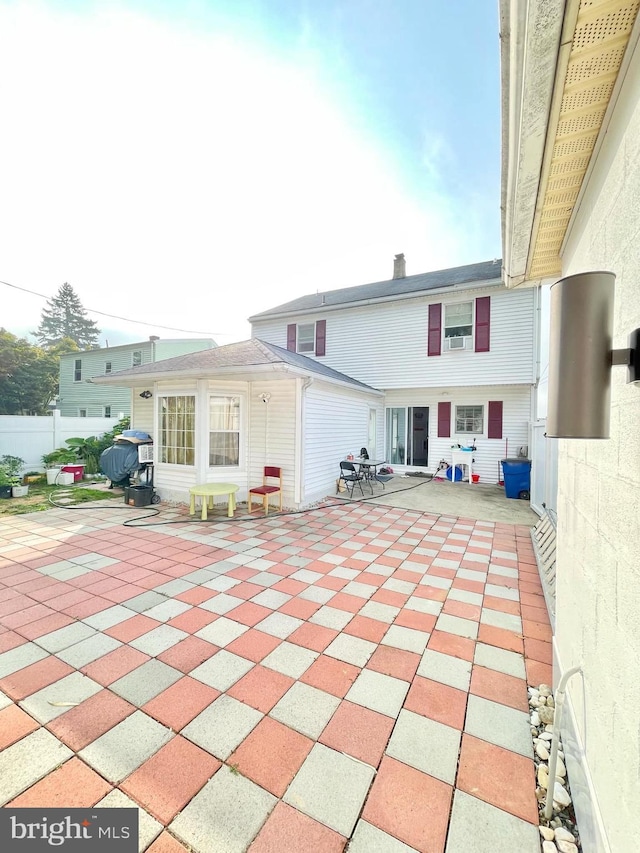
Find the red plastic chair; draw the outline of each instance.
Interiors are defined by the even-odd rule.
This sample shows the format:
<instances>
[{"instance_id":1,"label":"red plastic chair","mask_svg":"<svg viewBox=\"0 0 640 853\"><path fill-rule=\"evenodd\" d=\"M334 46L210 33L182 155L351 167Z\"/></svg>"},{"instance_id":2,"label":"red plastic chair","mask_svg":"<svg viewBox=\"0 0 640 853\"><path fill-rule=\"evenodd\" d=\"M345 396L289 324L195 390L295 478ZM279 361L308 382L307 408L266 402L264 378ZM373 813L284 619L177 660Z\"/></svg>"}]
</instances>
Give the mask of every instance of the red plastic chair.
<instances>
[{"instance_id":1,"label":"red plastic chair","mask_svg":"<svg viewBox=\"0 0 640 853\"><path fill-rule=\"evenodd\" d=\"M270 496L275 495L280 495L279 506L279 510L282 511L282 469L278 467L265 466L263 472L263 485L249 489L249 513L253 513L253 495L257 495L262 502L266 516L268 515L269 501ZM278 485L270 485L267 480L273 480L278 479Z\"/></svg>"}]
</instances>

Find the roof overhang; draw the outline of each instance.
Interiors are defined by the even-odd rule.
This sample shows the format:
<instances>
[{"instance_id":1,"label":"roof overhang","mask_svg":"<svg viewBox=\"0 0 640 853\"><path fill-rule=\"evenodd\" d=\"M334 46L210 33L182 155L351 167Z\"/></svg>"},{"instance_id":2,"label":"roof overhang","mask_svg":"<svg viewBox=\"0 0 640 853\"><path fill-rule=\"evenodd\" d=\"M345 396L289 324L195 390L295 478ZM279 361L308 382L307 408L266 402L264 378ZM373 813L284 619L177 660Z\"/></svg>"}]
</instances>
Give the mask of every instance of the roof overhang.
<instances>
[{"instance_id":1,"label":"roof overhang","mask_svg":"<svg viewBox=\"0 0 640 853\"><path fill-rule=\"evenodd\" d=\"M502 51L502 212L504 279L508 288L560 275L563 244L593 158L606 129L626 60L638 37L638 0L500 0Z\"/></svg>"}]
</instances>

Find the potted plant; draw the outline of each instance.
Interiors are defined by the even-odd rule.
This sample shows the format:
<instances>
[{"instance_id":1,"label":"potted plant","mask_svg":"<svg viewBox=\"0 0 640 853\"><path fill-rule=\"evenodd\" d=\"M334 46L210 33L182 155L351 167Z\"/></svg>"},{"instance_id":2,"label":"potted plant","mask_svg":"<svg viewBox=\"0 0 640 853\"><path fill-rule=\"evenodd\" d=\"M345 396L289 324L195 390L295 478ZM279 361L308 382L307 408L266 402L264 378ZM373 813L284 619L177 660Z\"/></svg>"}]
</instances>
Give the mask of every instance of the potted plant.
<instances>
[{"instance_id":1,"label":"potted plant","mask_svg":"<svg viewBox=\"0 0 640 853\"><path fill-rule=\"evenodd\" d=\"M28 492L28 486L21 485L20 472L25 463L23 459L12 455L3 455L0 459L0 467L5 471L11 487L11 494L15 497L25 496Z\"/></svg>"},{"instance_id":2,"label":"potted plant","mask_svg":"<svg viewBox=\"0 0 640 853\"><path fill-rule=\"evenodd\" d=\"M57 480L63 465L74 464L76 461L76 454L71 450L67 448L57 448L51 452L42 456L42 461L46 468L47 484L54 485Z\"/></svg>"},{"instance_id":3,"label":"potted plant","mask_svg":"<svg viewBox=\"0 0 640 853\"><path fill-rule=\"evenodd\" d=\"M0 465L0 499L5 499L11 497L12 487L11 479L7 471L4 466Z\"/></svg>"}]
</instances>

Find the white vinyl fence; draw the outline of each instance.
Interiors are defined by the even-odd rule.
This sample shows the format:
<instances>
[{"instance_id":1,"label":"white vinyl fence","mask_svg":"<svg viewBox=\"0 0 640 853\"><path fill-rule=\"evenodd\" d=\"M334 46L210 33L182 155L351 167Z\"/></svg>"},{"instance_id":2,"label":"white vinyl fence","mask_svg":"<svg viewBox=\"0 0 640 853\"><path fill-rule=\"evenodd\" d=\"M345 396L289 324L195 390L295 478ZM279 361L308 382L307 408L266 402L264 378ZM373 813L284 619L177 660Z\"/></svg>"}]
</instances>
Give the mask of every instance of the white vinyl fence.
<instances>
[{"instance_id":1,"label":"white vinyl fence","mask_svg":"<svg viewBox=\"0 0 640 853\"><path fill-rule=\"evenodd\" d=\"M118 420L114 418L98 418L62 417L58 411L54 411L51 416L0 416L0 456L5 455L16 456L25 460L25 470L43 470L42 456L59 447L65 447L66 438L96 436L113 429Z\"/></svg>"},{"instance_id":2,"label":"white vinyl fence","mask_svg":"<svg viewBox=\"0 0 640 853\"><path fill-rule=\"evenodd\" d=\"M531 508L541 516L546 509L557 513L558 443L557 439L545 438L546 420L540 420L532 425L532 451L531 494Z\"/></svg>"}]
</instances>

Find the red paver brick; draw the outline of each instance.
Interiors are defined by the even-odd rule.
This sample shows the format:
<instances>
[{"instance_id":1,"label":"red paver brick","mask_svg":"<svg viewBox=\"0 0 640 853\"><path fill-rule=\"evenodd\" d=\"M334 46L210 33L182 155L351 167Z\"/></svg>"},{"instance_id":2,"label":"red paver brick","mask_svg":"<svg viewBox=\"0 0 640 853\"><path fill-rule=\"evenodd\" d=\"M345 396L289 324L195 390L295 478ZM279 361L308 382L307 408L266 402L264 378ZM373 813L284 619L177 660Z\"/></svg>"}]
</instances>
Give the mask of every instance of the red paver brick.
<instances>
[{"instance_id":1,"label":"red paver brick","mask_svg":"<svg viewBox=\"0 0 640 853\"><path fill-rule=\"evenodd\" d=\"M310 618L322 605L317 602L296 597L291 599L280 607L279 611L295 618L306 620Z\"/></svg>"},{"instance_id":2,"label":"red paver brick","mask_svg":"<svg viewBox=\"0 0 640 853\"><path fill-rule=\"evenodd\" d=\"M350 582L346 579L334 576L325 576L315 583L314 586L339 591ZM308 565L306 568L310 568Z\"/></svg>"},{"instance_id":3,"label":"red paver brick","mask_svg":"<svg viewBox=\"0 0 640 853\"><path fill-rule=\"evenodd\" d=\"M525 637L550 643L552 639L552 632L549 622L543 623L526 620L523 620L523 633Z\"/></svg>"},{"instance_id":4,"label":"red paver brick","mask_svg":"<svg viewBox=\"0 0 640 853\"><path fill-rule=\"evenodd\" d=\"M443 607L442 612L443 613L468 619L479 622L481 614L481 607L478 605L474 605L452 599L447 599Z\"/></svg>"},{"instance_id":5,"label":"red paver brick","mask_svg":"<svg viewBox=\"0 0 640 853\"><path fill-rule=\"evenodd\" d=\"M92 806L104 797L111 789L111 785L85 764L76 756L49 774L8 804L12 808L84 808Z\"/></svg>"},{"instance_id":6,"label":"red paver brick","mask_svg":"<svg viewBox=\"0 0 640 853\"><path fill-rule=\"evenodd\" d=\"M414 596L440 602L444 602L447 598L449 590L438 587L420 584L413 593Z\"/></svg>"},{"instance_id":7,"label":"red paver brick","mask_svg":"<svg viewBox=\"0 0 640 853\"><path fill-rule=\"evenodd\" d=\"M520 616L520 606L519 602L487 595L485 595L483 601L483 607L518 616Z\"/></svg>"},{"instance_id":8,"label":"red paver brick","mask_svg":"<svg viewBox=\"0 0 640 853\"><path fill-rule=\"evenodd\" d=\"M233 596L244 600L248 600L264 591L264 587L252 583L248 581L244 581L234 587L230 592Z\"/></svg>"},{"instance_id":9,"label":"red paver brick","mask_svg":"<svg viewBox=\"0 0 640 853\"><path fill-rule=\"evenodd\" d=\"M81 620L111 607L114 602L103 597L96 596L78 604L73 605L64 609L65 614L77 620Z\"/></svg>"},{"instance_id":10,"label":"red paver brick","mask_svg":"<svg viewBox=\"0 0 640 853\"><path fill-rule=\"evenodd\" d=\"M372 595L371 600L396 607L403 608L410 595L387 589L379 589Z\"/></svg>"},{"instance_id":11,"label":"red paver brick","mask_svg":"<svg viewBox=\"0 0 640 853\"><path fill-rule=\"evenodd\" d=\"M319 652L324 651L327 647L338 634L338 631L322 626L309 623L305 623L297 629L288 637L288 641L309 649Z\"/></svg>"},{"instance_id":12,"label":"red paver brick","mask_svg":"<svg viewBox=\"0 0 640 853\"><path fill-rule=\"evenodd\" d=\"M421 658L418 654L388 646L381 645L374 651L365 668L410 682L414 677Z\"/></svg>"},{"instance_id":13,"label":"red paver brick","mask_svg":"<svg viewBox=\"0 0 640 853\"><path fill-rule=\"evenodd\" d=\"M484 594L484 582L474 581L463 578L456 577L452 584L452 588L464 590L480 594ZM475 568L477 571L477 564L475 564Z\"/></svg>"},{"instance_id":14,"label":"red paver brick","mask_svg":"<svg viewBox=\"0 0 640 853\"><path fill-rule=\"evenodd\" d=\"M346 633L378 644L389 628L388 624L384 622L360 615L356 615L347 625L343 630Z\"/></svg>"},{"instance_id":15,"label":"red paver brick","mask_svg":"<svg viewBox=\"0 0 640 853\"><path fill-rule=\"evenodd\" d=\"M185 847L167 831L165 829L147 850L147 853L187 853L187 848Z\"/></svg>"},{"instance_id":16,"label":"red paver brick","mask_svg":"<svg viewBox=\"0 0 640 853\"><path fill-rule=\"evenodd\" d=\"M150 659L150 656L127 645L120 647L87 665L80 670L86 675L104 686L108 686L120 678L137 668Z\"/></svg>"},{"instance_id":17,"label":"red paver brick","mask_svg":"<svg viewBox=\"0 0 640 853\"><path fill-rule=\"evenodd\" d=\"M313 746L314 741L273 719L264 717L226 762L231 766L235 766L243 774L276 796L281 797L296 774Z\"/></svg>"},{"instance_id":18,"label":"red paver brick","mask_svg":"<svg viewBox=\"0 0 640 853\"><path fill-rule=\"evenodd\" d=\"M130 642L162 624L155 619L139 614L104 631L107 635L126 643Z\"/></svg>"},{"instance_id":19,"label":"red paver brick","mask_svg":"<svg viewBox=\"0 0 640 853\"><path fill-rule=\"evenodd\" d=\"M2 629L2 633L0 633L0 653L3 653L19 646L26 642L25 637L20 635L17 633L6 629Z\"/></svg>"},{"instance_id":20,"label":"red paver brick","mask_svg":"<svg viewBox=\"0 0 640 853\"><path fill-rule=\"evenodd\" d=\"M527 659L535 660L550 665L552 664L552 649L551 642L547 642L525 636L524 641L524 652Z\"/></svg>"},{"instance_id":21,"label":"red paver brick","mask_svg":"<svg viewBox=\"0 0 640 853\"><path fill-rule=\"evenodd\" d=\"M179 731L193 719L220 695L219 691L189 676L185 676L155 697L142 707L143 711L174 730Z\"/></svg>"},{"instance_id":22,"label":"red paver brick","mask_svg":"<svg viewBox=\"0 0 640 853\"><path fill-rule=\"evenodd\" d=\"M76 752L82 749L135 711L135 707L120 697L105 689L48 723L47 728L61 740Z\"/></svg>"},{"instance_id":23,"label":"red paver brick","mask_svg":"<svg viewBox=\"0 0 640 853\"><path fill-rule=\"evenodd\" d=\"M263 606L247 601L227 613L226 617L245 625L253 627L266 618L271 615L273 611ZM233 594L235 589L230 592Z\"/></svg>"},{"instance_id":24,"label":"red paver brick","mask_svg":"<svg viewBox=\"0 0 640 853\"><path fill-rule=\"evenodd\" d=\"M552 666L535 660L525 659L525 666L527 678L527 683L536 687L543 683L550 685L552 684Z\"/></svg>"},{"instance_id":25,"label":"red paver brick","mask_svg":"<svg viewBox=\"0 0 640 853\"><path fill-rule=\"evenodd\" d=\"M283 640L255 629L251 629L225 647L227 650L233 653L255 662L259 662L274 650Z\"/></svg>"},{"instance_id":26,"label":"red paver brick","mask_svg":"<svg viewBox=\"0 0 640 853\"><path fill-rule=\"evenodd\" d=\"M467 693L439 682L417 676L411 686L405 702L406 709L460 730L463 728L467 701Z\"/></svg>"},{"instance_id":27,"label":"red paver brick","mask_svg":"<svg viewBox=\"0 0 640 853\"><path fill-rule=\"evenodd\" d=\"M350 664L327 656L321 655L302 676L300 681L332 694L340 698L344 697L360 672L359 668Z\"/></svg>"},{"instance_id":28,"label":"red paver brick","mask_svg":"<svg viewBox=\"0 0 640 853\"><path fill-rule=\"evenodd\" d=\"M429 649L451 655L472 662L475 650L475 642L469 638L465 638L442 631L434 630L432 633L427 645Z\"/></svg>"},{"instance_id":29,"label":"red paver brick","mask_svg":"<svg viewBox=\"0 0 640 853\"><path fill-rule=\"evenodd\" d=\"M410 628L429 633L434 629L437 620L436 616L405 608L397 615L394 621L394 625Z\"/></svg>"},{"instance_id":30,"label":"red paver brick","mask_svg":"<svg viewBox=\"0 0 640 853\"><path fill-rule=\"evenodd\" d=\"M426 853L443 853L453 791L450 786L385 755L364 807L362 818L419 851Z\"/></svg>"},{"instance_id":31,"label":"red paver brick","mask_svg":"<svg viewBox=\"0 0 640 853\"><path fill-rule=\"evenodd\" d=\"M529 711L527 688L525 680L487 668L479 666L473 666L470 688L470 693L514 708L525 712Z\"/></svg>"},{"instance_id":32,"label":"red paver brick","mask_svg":"<svg viewBox=\"0 0 640 853\"><path fill-rule=\"evenodd\" d=\"M35 621L22 626L18 629L21 635L27 639L33 640L66 626L70 624L74 621L70 616L59 613L55 613Z\"/></svg>"},{"instance_id":33,"label":"red paver brick","mask_svg":"<svg viewBox=\"0 0 640 853\"><path fill-rule=\"evenodd\" d=\"M232 697L266 714L270 711L294 683L294 679L281 673L257 665L226 692Z\"/></svg>"},{"instance_id":34,"label":"red paver brick","mask_svg":"<svg viewBox=\"0 0 640 853\"><path fill-rule=\"evenodd\" d=\"M504 629L485 624L480 624L477 641L521 654L524 652L524 646L522 636L514 632Z\"/></svg>"},{"instance_id":35,"label":"red paver brick","mask_svg":"<svg viewBox=\"0 0 640 853\"><path fill-rule=\"evenodd\" d=\"M0 687L13 701L19 701L69 674L74 671L69 665L54 656L49 656L43 659L1 679L0 680Z\"/></svg>"},{"instance_id":36,"label":"red paver brick","mask_svg":"<svg viewBox=\"0 0 640 853\"><path fill-rule=\"evenodd\" d=\"M21 709L15 705L10 705L0 711L0 751L26 736L40 727L38 723Z\"/></svg>"},{"instance_id":37,"label":"red paver brick","mask_svg":"<svg viewBox=\"0 0 640 853\"><path fill-rule=\"evenodd\" d=\"M43 604L36 604L31 602L32 606L29 606L24 609L2 617L0 620L5 627L11 629L18 629L22 626L32 623L45 617L55 615L55 611L49 607Z\"/></svg>"},{"instance_id":38,"label":"red paver brick","mask_svg":"<svg viewBox=\"0 0 640 853\"><path fill-rule=\"evenodd\" d=\"M168 625L193 634L210 624L219 618L218 614L211 612L199 607L193 607L192 609L180 614L168 621Z\"/></svg>"},{"instance_id":39,"label":"red paver brick","mask_svg":"<svg viewBox=\"0 0 640 853\"><path fill-rule=\"evenodd\" d=\"M534 764L532 760L503 748L473 737L463 733L457 780L457 788L516 816L537 825L538 814L535 790ZM487 768L491 768L491 772L487 772Z\"/></svg>"},{"instance_id":40,"label":"red paver brick","mask_svg":"<svg viewBox=\"0 0 640 853\"><path fill-rule=\"evenodd\" d=\"M290 578L286 578L271 587L271 588L289 595L295 596L307 588L307 584L301 582ZM276 571L273 567L271 571Z\"/></svg>"},{"instance_id":41,"label":"red paver brick","mask_svg":"<svg viewBox=\"0 0 640 853\"><path fill-rule=\"evenodd\" d=\"M538 607L521 604L521 615L523 620L527 620L544 624L549 620L547 611L544 606L538 606Z\"/></svg>"},{"instance_id":42,"label":"red paver brick","mask_svg":"<svg viewBox=\"0 0 640 853\"><path fill-rule=\"evenodd\" d=\"M280 801L276 806L254 841L248 849L248 853L342 853L347 840L339 834L286 804Z\"/></svg>"},{"instance_id":43,"label":"red paver brick","mask_svg":"<svg viewBox=\"0 0 640 853\"><path fill-rule=\"evenodd\" d=\"M333 597L329 603L330 607L338 609L355 614L366 604L367 600L350 594L339 592Z\"/></svg>"},{"instance_id":44,"label":"red paver brick","mask_svg":"<svg viewBox=\"0 0 640 853\"><path fill-rule=\"evenodd\" d=\"M194 605L198 605L212 598L216 593L215 591L201 586L198 586L183 592L175 596L177 600Z\"/></svg>"},{"instance_id":45,"label":"red paver brick","mask_svg":"<svg viewBox=\"0 0 640 853\"><path fill-rule=\"evenodd\" d=\"M338 751L352 756L376 768L382 757L394 725L395 721L387 716L344 700L340 705L319 738L320 742Z\"/></svg>"},{"instance_id":46,"label":"red paver brick","mask_svg":"<svg viewBox=\"0 0 640 853\"><path fill-rule=\"evenodd\" d=\"M185 673L191 672L195 668L215 654L219 648L204 640L198 637L190 636L181 641L158 656L159 660Z\"/></svg>"},{"instance_id":47,"label":"red paver brick","mask_svg":"<svg viewBox=\"0 0 640 853\"><path fill-rule=\"evenodd\" d=\"M240 580L247 580L259 573L258 572L243 566L238 566L238 567L226 573L227 576Z\"/></svg>"},{"instance_id":48,"label":"red paver brick","mask_svg":"<svg viewBox=\"0 0 640 853\"><path fill-rule=\"evenodd\" d=\"M194 744L180 736L176 736L136 770L120 786L123 791L132 797L150 813L165 824L169 822L219 769L221 762Z\"/></svg>"}]
</instances>

